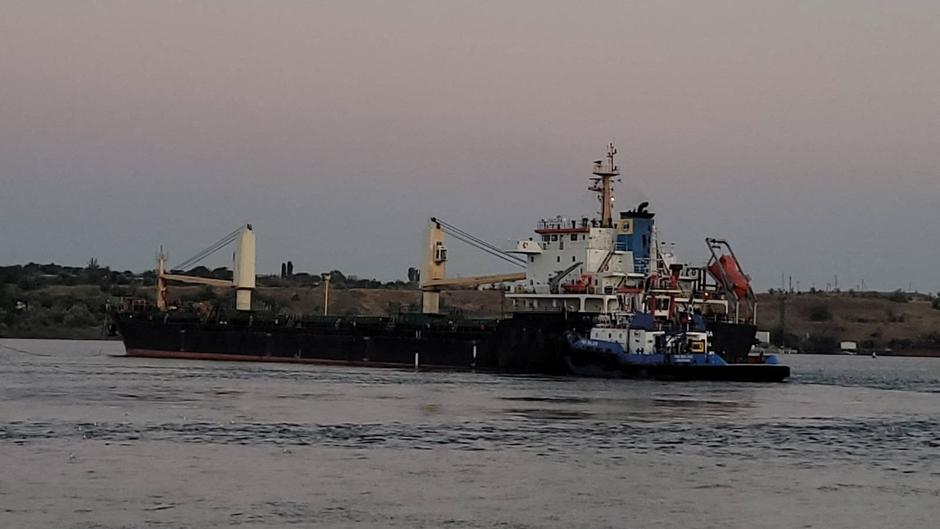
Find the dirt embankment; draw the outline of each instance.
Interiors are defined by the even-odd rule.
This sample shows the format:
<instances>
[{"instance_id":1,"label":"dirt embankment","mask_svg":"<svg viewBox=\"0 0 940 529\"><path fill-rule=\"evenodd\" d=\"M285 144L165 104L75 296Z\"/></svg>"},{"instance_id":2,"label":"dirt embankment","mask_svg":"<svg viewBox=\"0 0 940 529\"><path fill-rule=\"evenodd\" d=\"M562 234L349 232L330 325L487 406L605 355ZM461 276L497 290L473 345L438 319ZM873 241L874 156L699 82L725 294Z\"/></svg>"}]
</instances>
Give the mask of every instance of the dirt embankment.
<instances>
[{"instance_id":1,"label":"dirt embankment","mask_svg":"<svg viewBox=\"0 0 940 529\"><path fill-rule=\"evenodd\" d=\"M934 301L924 297L907 297L895 294L804 294L783 296L763 293L759 296L758 317L759 328L768 330L790 341L811 339L830 342L853 341L865 349L912 349L940 351L940 310L934 307Z\"/></svg>"}]
</instances>

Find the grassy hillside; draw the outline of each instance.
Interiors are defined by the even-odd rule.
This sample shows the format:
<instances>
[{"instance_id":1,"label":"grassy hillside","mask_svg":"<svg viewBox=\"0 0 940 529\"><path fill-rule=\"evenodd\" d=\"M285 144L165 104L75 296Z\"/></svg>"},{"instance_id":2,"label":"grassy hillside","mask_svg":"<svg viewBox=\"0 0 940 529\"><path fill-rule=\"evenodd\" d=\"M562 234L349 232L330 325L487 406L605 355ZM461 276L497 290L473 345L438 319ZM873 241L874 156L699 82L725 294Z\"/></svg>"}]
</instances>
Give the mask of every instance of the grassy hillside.
<instances>
[{"instance_id":1,"label":"grassy hillside","mask_svg":"<svg viewBox=\"0 0 940 529\"><path fill-rule=\"evenodd\" d=\"M0 337L49 338L92 339L104 337L103 325L106 313L106 307L112 297L95 285L66 286L54 285L38 289L24 290L0 284Z\"/></svg>"},{"instance_id":2,"label":"grassy hillside","mask_svg":"<svg viewBox=\"0 0 940 529\"><path fill-rule=\"evenodd\" d=\"M765 294L759 296L758 322L760 328L772 331L774 341L792 346L806 345L807 340L823 351L839 341L855 341L865 349L915 349L940 351L940 309L937 299L923 296L908 296L896 293L886 294L867 293L863 295L843 294L804 294L784 296Z\"/></svg>"}]
</instances>

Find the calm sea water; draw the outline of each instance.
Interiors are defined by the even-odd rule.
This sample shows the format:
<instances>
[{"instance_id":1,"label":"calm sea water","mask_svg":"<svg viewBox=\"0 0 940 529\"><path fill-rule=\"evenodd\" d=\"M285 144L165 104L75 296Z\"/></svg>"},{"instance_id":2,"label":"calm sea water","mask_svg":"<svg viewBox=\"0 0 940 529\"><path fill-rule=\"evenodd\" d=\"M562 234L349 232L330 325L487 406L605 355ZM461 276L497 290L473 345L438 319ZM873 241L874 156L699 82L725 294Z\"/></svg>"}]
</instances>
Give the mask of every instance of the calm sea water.
<instances>
[{"instance_id":1,"label":"calm sea water","mask_svg":"<svg viewBox=\"0 0 940 529\"><path fill-rule=\"evenodd\" d=\"M649 528L935 528L940 526L940 359L788 356L796 376L785 384L669 383L421 372L123 358L120 343L0 340L0 527L113 528L318 527L521 528L624 527Z\"/></svg>"}]
</instances>

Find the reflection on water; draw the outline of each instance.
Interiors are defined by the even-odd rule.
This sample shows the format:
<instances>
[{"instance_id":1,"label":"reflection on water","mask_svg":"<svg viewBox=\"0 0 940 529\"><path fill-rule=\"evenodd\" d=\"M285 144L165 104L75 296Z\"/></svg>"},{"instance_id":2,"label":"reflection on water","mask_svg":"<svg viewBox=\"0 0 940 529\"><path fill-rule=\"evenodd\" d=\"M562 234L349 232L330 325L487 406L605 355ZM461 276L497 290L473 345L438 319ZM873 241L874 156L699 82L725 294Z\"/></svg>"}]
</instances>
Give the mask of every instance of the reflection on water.
<instances>
[{"instance_id":1,"label":"reflection on water","mask_svg":"<svg viewBox=\"0 0 940 529\"><path fill-rule=\"evenodd\" d=\"M940 498L940 359L791 356L794 380L784 384L675 383L225 363L122 358L115 342L2 341L0 348L0 464L9 476L0 483L0 504L16 506L0 511L14 525L50 525L67 519L77 527L226 527L243 524L274 527L313 522L326 526L489 527L502 524L521 527L618 526L627 507L638 527L792 527L876 527L893 519L898 527L928 527ZM829 513L832 504L856 504L835 517Z\"/></svg>"}]
</instances>

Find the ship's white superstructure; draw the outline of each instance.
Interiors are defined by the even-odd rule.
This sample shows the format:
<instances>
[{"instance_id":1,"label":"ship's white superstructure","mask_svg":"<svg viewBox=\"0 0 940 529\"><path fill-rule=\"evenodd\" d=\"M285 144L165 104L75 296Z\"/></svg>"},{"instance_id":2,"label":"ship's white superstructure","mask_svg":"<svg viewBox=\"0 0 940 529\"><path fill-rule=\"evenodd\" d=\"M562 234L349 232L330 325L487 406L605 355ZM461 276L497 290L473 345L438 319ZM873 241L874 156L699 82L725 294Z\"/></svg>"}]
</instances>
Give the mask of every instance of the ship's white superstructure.
<instances>
[{"instance_id":1,"label":"ship's white superstructure","mask_svg":"<svg viewBox=\"0 0 940 529\"><path fill-rule=\"evenodd\" d=\"M674 254L658 241L654 224L654 214L648 211L645 202L630 210L614 214L614 182L621 175L615 161L616 149L610 143L606 159L594 162L589 190L596 192L601 206L596 217L569 218L560 216L541 220L536 227L534 237L518 242L511 252L526 259L525 279L515 284L506 295L515 311L541 311L562 310L595 313L623 313L646 312L663 319L672 318L678 310L722 315L727 318L752 320L755 314L753 294L726 241L707 239L713 258L706 266L692 266L678 263Z\"/></svg>"},{"instance_id":2,"label":"ship's white superstructure","mask_svg":"<svg viewBox=\"0 0 940 529\"><path fill-rule=\"evenodd\" d=\"M595 162L589 189L597 193L600 206L597 218L568 218L559 216L541 220L535 230L536 237L518 242L514 251L527 259L526 279L507 294L515 310L559 310L604 313L639 310L641 292L649 272L651 255L655 255L652 231L645 234L646 239L638 245L625 245L625 239L635 234L636 223L634 217L638 214L651 220L653 216L639 208L633 212L622 213L616 220L613 213L614 199L613 188L614 180L619 177L619 168L613 160L617 151L611 143L608 148L606 164L601 160ZM644 255L636 255L637 246L647 248Z\"/></svg>"}]
</instances>

